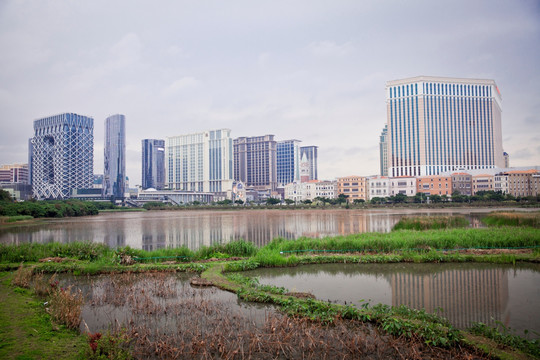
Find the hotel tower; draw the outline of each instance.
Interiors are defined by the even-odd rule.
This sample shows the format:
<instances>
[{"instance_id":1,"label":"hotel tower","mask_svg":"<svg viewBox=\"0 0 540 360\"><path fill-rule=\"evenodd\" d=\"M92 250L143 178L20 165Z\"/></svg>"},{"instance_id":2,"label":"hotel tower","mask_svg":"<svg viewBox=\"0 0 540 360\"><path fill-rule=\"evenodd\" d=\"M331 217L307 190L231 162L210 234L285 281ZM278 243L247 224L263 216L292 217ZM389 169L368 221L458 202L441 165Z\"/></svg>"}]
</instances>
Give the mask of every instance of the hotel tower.
<instances>
[{"instance_id":1,"label":"hotel tower","mask_svg":"<svg viewBox=\"0 0 540 360\"><path fill-rule=\"evenodd\" d=\"M388 177L434 175L444 172L450 171L504 167L501 126L502 97L494 80L451 78L421 76L412 78L390 81L386 85L387 122L388 130Z\"/></svg>"}]
</instances>

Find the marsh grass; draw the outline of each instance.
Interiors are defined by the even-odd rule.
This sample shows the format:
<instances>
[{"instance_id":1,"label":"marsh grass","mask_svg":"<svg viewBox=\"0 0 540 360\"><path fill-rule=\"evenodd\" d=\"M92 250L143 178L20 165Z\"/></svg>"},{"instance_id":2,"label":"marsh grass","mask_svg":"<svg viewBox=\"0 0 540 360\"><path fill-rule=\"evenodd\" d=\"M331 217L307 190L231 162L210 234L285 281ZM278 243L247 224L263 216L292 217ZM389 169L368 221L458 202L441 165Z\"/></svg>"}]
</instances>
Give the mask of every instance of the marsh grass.
<instances>
[{"instance_id":1,"label":"marsh grass","mask_svg":"<svg viewBox=\"0 0 540 360\"><path fill-rule=\"evenodd\" d=\"M400 219L393 228L393 230L419 230L438 229L461 228L469 226L469 221L463 216L458 215L456 216L424 216L404 217Z\"/></svg>"},{"instance_id":2,"label":"marsh grass","mask_svg":"<svg viewBox=\"0 0 540 360\"><path fill-rule=\"evenodd\" d=\"M493 212L488 215L481 220L489 226L525 226L537 228L540 228L540 212Z\"/></svg>"},{"instance_id":3,"label":"marsh grass","mask_svg":"<svg viewBox=\"0 0 540 360\"><path fill-rule=\"evenodd\" d=\"M72 329L78 329L81 321L81 314L83 302L83 296L80 289L73 289L73 285L63 288L55 286L50 293L49 308L49 312L53 320Z\"/></svg>"},{"instance_id":4,"label":"marsh grass","mask_svg":"<svg viewBox=\"0 0 540 360\"><path fill-rule=\"evenodd\" d=\"M371 252L375 253L384 252L407 251L428 252L434 249L441 250L497 248L512 248L535 247L540 245L540 232L532 228L489 228L485 229L458 229L415 231L407 230L401 230L388 233L366 233L318 239L304 238L293 240L275 239L264 248L270 253L282 252L286 254L298 252L312 252L316 253L323 252Z\"/></svg>"},{"instance_id":5,"label":"marsh grass","mask_svg":"<svg viewBox=\"0 0 540 360\"><path fill-rule=\"evenodd\" d=\"M107 246L101 243L85 242L62 243L54 242L42 244L40 243L25 243L16 245L0 244L0 262L9 262L13 263L26 262L35 262L42 258L53 257L67 257L76 259L93 261L98 259L99 257L108 256L112 253L111 249Z\"/></svg>"},{"instance_id":6,"label":"marsh grass","mask_svg":"<svg viewBox=\"0 0 540 360\"><path fill-rule=\"evenodd\" d=\"M34 270L30 267L26 267L22 264L21 264L15 273L15 274L11 282L14 285L23 288L30 288L30 284L32 283L33 271Z\"/></svg>"}]
</instances>

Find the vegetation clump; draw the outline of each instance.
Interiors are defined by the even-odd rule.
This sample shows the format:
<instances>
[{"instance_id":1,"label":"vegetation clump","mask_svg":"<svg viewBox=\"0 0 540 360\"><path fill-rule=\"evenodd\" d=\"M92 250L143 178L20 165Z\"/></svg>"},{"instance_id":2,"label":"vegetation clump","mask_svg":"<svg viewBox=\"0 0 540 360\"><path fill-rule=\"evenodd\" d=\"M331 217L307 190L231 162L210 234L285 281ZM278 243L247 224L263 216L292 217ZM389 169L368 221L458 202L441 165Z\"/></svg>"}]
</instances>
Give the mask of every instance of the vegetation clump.
<instances>
[{"instance_id":1,"label":"vegetation clump","mask_svg":"<svg viewBox=\"0 0 540 360\"><path fill-rule=\"evenodd\" d=\"M540 228L540 212L493 212L488 215L481 220L489 226L517 226L515 227L525 226L537 228Z\"/></svg>"},{"instance_id":2,"label":"vegetation clump","mask_svg":"<svg viewBox=\"0 0 540 360\"><path fill-rule=\"evenodd\" d=\"M469 221L463 216L457 215L459 216L426 216L404 217L399 220L393 228L393 230L418 230L439 229L458 228L469 227Z\"/></svg>"}]
</instances>

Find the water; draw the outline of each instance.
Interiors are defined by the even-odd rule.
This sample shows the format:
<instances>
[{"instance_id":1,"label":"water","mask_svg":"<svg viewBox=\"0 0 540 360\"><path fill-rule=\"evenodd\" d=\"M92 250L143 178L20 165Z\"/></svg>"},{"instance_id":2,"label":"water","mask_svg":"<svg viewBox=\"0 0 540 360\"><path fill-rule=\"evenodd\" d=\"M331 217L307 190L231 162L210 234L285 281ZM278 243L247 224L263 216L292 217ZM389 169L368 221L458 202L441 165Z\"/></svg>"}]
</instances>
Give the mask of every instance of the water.
<instances>
[{"instance_id":1,"label":"water","mask_svg":"<svg viewBox=\"0 0 540 360\"><path fill-rule=\"evenodd\" d=\"M291 268L258 269L244 273L249 276L258 276L261 284L281 286L294 291L311 292L317 299L360 306L366 302L373 304L381 303L395 306L404 305L434 313L438 312L458 328L469 328L475 321L491 325L502 324L513 329L522 336L525 329L534 331L533 337L540 337L540 264L523 264L514 266L508 265L467 263L453 264L339 264L309 265Z\"/></svg>"},{"instance_id":2,"label":"water","mask_svg":"<svg viewBox=\"0 0 540 360\"><path fill-rule=\"evenodd\" d=\"M434 209L426 210L404 209L335 210L267 210L209 211L160 211L113 213L103 213L97 216L77 218L47 219L34 224L4 227L0 231L0 243L14 244L34 242L41 243L56 241L65 243L79 241L88 241L104 243L114 248L128 245L134 248L152 250L161 248L185 246L193 250L217 243L240 239L252 242L258 246L263 246L275 238L295 239L299 237L318 237L342 235L366 232L388 232L401 217L416 215L441 215L462 214L471 221L471 226L480 226L479 218L496 209L468 208L457 209Z\"/></svg>"}]
</instances>

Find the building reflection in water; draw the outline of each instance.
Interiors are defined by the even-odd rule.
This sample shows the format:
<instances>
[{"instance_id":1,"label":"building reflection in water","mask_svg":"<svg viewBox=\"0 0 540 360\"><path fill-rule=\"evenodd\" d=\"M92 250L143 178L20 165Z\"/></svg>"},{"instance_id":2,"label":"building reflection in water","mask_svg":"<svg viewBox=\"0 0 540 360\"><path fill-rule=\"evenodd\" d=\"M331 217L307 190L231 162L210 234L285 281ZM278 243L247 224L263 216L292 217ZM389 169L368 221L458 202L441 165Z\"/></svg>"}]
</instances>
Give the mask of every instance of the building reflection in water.
<instances>
[{"instance_id":1,"label":"building reflection in water","mask_svg":"<svg viewBox=\"0 0 540 360\"><path fill-rule=\"evenodd\" d=\"M392 306L405 305L412 308L423 309L432 313L442 308L441 315L448 319L451 323L460 328L468 328L475 322L480 322L493 325L496 320L508 325L509 319L508 303L509 299L508 286L508 274L506 269L475 269L459 270L446 270L439 273L424 274L404 273L396 273L388 275L392 291Z\"/></svg>"}]
</instances>

